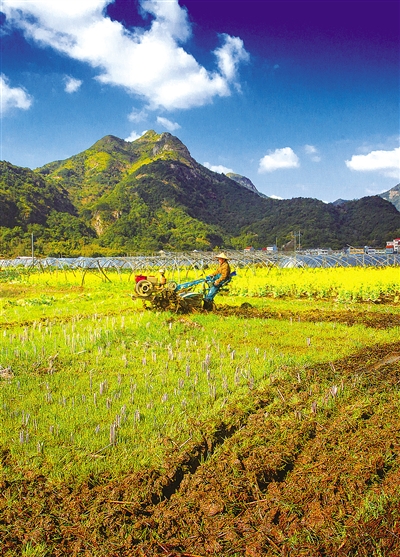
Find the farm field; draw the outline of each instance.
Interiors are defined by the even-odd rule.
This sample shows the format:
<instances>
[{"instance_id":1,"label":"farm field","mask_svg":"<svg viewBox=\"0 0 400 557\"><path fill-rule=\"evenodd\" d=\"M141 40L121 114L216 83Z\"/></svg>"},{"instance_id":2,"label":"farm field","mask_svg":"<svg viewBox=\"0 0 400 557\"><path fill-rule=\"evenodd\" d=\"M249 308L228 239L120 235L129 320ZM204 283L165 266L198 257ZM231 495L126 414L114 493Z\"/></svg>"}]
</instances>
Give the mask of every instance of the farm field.
<instances>
[{"instance_id":1,"label":"farm field","mask_svg":"<svg viewBox=\"0 0 400 557\"><path fill-rule=\"evenodd\" d=\"M131 297L135 279L130 273L73 271L38 272L7 270L0 272L0 462L0 550L4 556L120 555L219 556L394 556L400 554L400 466L399 462L400 414L400 271L396 268L294 269L242 268L226 293L216 297L217 311L185 315L147 310L141 301ZM173 281L194 278L194 271L174 270Z\"/></svg>"}]
</instances>

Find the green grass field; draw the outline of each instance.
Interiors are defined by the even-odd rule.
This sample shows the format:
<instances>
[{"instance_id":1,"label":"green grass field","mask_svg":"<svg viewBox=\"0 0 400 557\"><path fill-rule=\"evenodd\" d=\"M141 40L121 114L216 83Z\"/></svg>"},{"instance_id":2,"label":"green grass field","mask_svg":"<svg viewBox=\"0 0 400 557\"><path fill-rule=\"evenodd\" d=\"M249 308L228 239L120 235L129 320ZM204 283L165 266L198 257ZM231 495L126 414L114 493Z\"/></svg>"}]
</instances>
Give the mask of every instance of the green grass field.
<instances>
[{"instance_id":1,"label":"green grass field","mask_svg":"<svg viewBox=\"0 0 400 557\"><path fill-rule=\"evenodd\" d=\"M311 418L316 407L321 414L332 412L338 400L348 405L357 391L357 404L371 396L366 388L352 384L335 370L336 362L359 352L398 343L399 325L385 326L385 319L400 319L398 269L345 269L309 270L246 269L232 282L229 293L216 298L217 312L181 315L144 309L141 300L132 299L133 277L128 274L107 272L107 277L99 273L65 272L4 272L0 276L0 420L2 424L0 443L2 458L0 481L7 484L41 476L53 485L68 484L72 490L90 481L91 485L101 485L147 469L162 469L170 452L182 453L189 445L197 444L220 423L233 425L238 416L253 412L260 393L275 392L264 411L290 430L305 410L303 395L290 385L301 385L313 400L307 411ZM332 367L332 374L310 375L309 370L323 365ZM36 555L51 555L51 542L39 553L20 553ZM366 316L384 326L367 326L362 317ZM280 409L283 403L289 411L282 418ZM390 395L399 398L398 383ZM241 310L244 302L252 304L250 310ZM355 315L359 316L358 322L346 322ZM187 274L183 272L176 279L187 280ZM7 505L12 504L14 495L10 493Z\"/></svg>"},{"instance_id":2,"label":"green grass field","mask_svg":"<svg viewBox=\"0 0 400 557\"><path fill-rule=\"evenodd\" d=\"M178 446L188 438L197 434L192 420L204 421L219 417L226 407L251 398L251 390L264 386L274 377L320 362L334 361L363 347L397 340L398 329L375 331L360 325L349 328L341 323L312 323L289 319L242 319L240 314L222 318L217 314L197 314L179 318L172 314L144 311L140 300L131 300L132 277L127 274L108 273L108 281L99 273L86 274L81 287L83 273L70 272L38 273L23 275L9 282L1 283L1 319L3 326L0 344L0 366L12 369L13 378L1 381L1 419L4 426L1 442L12 453L13 472L41 471L52 478L82 481L87 475L105 471L114 476L147 465L156 466L163 458L161 439L168 437ZM276 311L314 309L328 304L333 312L344 304L332 299L321 304L320 300L330 277L337 277L330 285L346 282L353 286L354 269L346 274L345 269L275 273L274 284L281 278L281 288L305 290L311 282L314 286L306 302L291 299L251 298L254 305ZM233 286L232 291L252 290L257 293L266 288L266 278L272 279L272 273L264 270L246 270ZM216 301L239 307L249 296L225 296ZM389 289L383 290L384 279L372 282L374 291L387 295ZM380 273L363 269L363 276L376 278ZM322 290L315 293L319 277Z\"/></svg>"}]
</instances>

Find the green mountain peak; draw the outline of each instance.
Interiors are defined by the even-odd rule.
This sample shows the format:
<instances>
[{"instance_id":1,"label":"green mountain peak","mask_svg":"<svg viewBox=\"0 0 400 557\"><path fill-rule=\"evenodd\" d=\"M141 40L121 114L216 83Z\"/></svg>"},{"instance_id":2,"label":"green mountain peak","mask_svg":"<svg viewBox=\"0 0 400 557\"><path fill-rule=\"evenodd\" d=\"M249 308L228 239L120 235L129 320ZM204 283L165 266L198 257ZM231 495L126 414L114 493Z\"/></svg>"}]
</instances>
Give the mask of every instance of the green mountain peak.
<instances>
[{"instance_id":1,"label":"green mountain peak","mask_svg":"<svg viewBox=\"0 0 400 557\"><path fill-rule=\"evenodd\" d=\"M112 135L107 135L82 152L61 161L55 161L33 171L3 163L0 175L0 241L8 253L25 253L21 247L30 241L29 234L34 231L38 254L89 255L119 255L167 250L204 250L222 247L239 249L251 245L259 248L276 243L281 246L287 244L295 230L300 230L302 247L328 246L335 249L348 245L384 246L386 240L400 236L400 215L392 204L378 197L365 198L339 206L305 198L277 200L262 196L248 179L235 173L229 176L213 172L192 158L188 149L178 138L167 132L159 134L151 129L134 141L125 141Z\"/></svg>"}]
</instances>

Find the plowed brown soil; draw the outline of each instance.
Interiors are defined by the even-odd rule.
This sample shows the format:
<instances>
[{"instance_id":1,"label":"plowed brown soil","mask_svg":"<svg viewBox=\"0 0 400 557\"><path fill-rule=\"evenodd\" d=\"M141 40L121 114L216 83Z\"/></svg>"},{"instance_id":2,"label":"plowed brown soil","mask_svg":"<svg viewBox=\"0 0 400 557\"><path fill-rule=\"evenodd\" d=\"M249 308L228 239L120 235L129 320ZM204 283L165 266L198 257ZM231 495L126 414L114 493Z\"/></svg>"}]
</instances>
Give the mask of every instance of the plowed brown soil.
<instances>
[{"instance_id":1,"label":"plowed brown soil","mask_svg":"<svg viewBox=\"0 0 400 557\"><path fill-rule=\"evenodd\" d=\"M220 306L216 309L217 313L226 316L235 316L247 319L255 318L264 319L279 319L315 322L336 322L351 326L357 324L362 324L368 327L382 329L390 327L400 326L400 315L398 314L367 311L335 310L336 311L317 309L296 312L288 310L275 311L262 309L253 307L249 304L244 304L239 307L224 305Z\"/></svg>"},{"instance_id":2,"label":"plowed brown soil","mask_svg":"<svg viewBox=\"0 0 400 557\"><path fill-rule=\"evenodd\" d=\"M112 481L102 478L93 478L78 487L51 484L42 476L2 482L0 502L0 554L6 557L19 555L28 542L46 548L45 556L195 557L216 556L398 557L400 553L400 414L399 406L400 342L395 345L380 346L362 351L342 361L306 369L301 377L294 372L292 381L275 380L268 388L255 394L252 410L246 412L233 408L229 419L218 424L201 424L204 440L167 452L163 468L147 470ZM371 315L371 326L388 326L393 316ZM251 313L245 317L268 316L253 308L241 308ZM2 465L13 465L5 450L0 456ZM219 308L228 315L231 309Z\"/></svg>"}]
</instances>

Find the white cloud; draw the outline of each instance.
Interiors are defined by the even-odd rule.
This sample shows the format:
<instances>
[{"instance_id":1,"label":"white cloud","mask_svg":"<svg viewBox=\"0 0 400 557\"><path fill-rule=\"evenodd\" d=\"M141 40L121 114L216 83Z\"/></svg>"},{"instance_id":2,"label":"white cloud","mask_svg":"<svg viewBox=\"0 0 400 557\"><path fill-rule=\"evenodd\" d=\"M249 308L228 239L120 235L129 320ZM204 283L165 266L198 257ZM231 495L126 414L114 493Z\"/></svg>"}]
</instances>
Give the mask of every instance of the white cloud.
<instances>
[{"instance_id":1,"label":"white cloud","mask_svg":"<svg viewBox=\"0 0 400 557\"><path fill-rule=\"evenodd\" d=\"M126 139L125 137L125 141L130 142L132 142L138 139L143 136L146 133L147 129L140 134L136 133L138 132L132 131L131 133Z\"/></svg>"},{"instance_id":2,"label":"white cloud","mask_svg":"<svg viewBox=\"0 0 400 557\"><path fill-rule=\"evenodd\" d=\"M128 116L128 120L132 122L138 123L143 121L146 120L147 116L147 112L144 110L140 110L132 109L131 113Z\"/></svg>"},{"instance_id":3,"label":"white cloud","mask_svg":"<svg viewBox=\"0 0 400 557\"><path fill-rule=\"evenodd\" d=\"M162 117L158 116L157 118L157 122L169 131L172 132L176 130L181 128L181 127L178 123L170 121L169 119Z\"/></svg>"},{"instance_id":4,"label":"white cloud","mask_svg":"<svg viewBox=\"0 0 400 557\"><path fill-rule=\"evenodd\" d=\"M70 76L66 76L65 79L65 92L69 93L73 93L77 91L78 91L82 84L82 81L78 79L74 78Z\"/></svg>"},{"instance_id":5,"label":"white cloud","mask_svg":"<svg viewBox=\"0 0 400 557\"><path fill-rule=\"evenodd\" d=\"M304 150L307 155L310 155L311 160L314 162L319 162L321 161L321 157L318 153L318 150L315 146L306 144L304 147Z\"/></svg>"},{"instance_id":6,"label":"white cloud","mask_svg":"<svg viewBox=\"0 0 400 557\"><path fill-rule=\"evenodd\" d=\"M318 152L315 146L310 145L306 144L304 147L305 152L310 155L315 154Z\"/></svg>"},{"instance_id":7,"label":"white cloud","mask_svg":"<svg viewBox=\"0 0 400 557\"><path fill-rule=\"evenodd\" d=\"M208 162L204 162L203 165L204 166L214 172L223 174L232 173L233 173L233 170L222 165L212 165Z\"/></svg>"},{"instance_id":8,"label":"white cloud","mask_svg":"<svg viewBox=\"0 0 400 557\"><path fill-rule=\"evenodd\" d=\"M276 195L273 195L269 196L270 198L278 200L282 200L285 199L281 197Z\"/></svg>"},{"instance_id":9,"label":"white cloud","mask_svg":"<svg viewBox=\"0 0 400 557\"><path fill-rule=\"evenodd\" d=\"M105 8L112 0L43 0L38 1L14 0L2 0L2 10L6 15L8 25L13 25L23 30L26 36L44 47L49 46L72 58L86 63L99 70L98 80L107 84L120 86L146 100L150 108L185 109L210 103L215 96L225 97L231 94L231 87L236 85L239 64L250 58L240 38L221 34L222 45L214 51L216 66L213 71L206 70L198 61L181 46L191 36L191 28L185 7L179 6L178 0L161 1L151 0L140 0L141 9L154 17L149 29L141 28L127 29L117 21L113 21L105 15Z\"/></svg>"},{"instance_id":10,"label":"white cloud","mask_svg":"<svg viewBox=\"0 0 400 557\"><path fill-rule=\"evenodd\" d=\"M260 159L258 172L261 173L274 171L280 169L298 168L300 165L298 156L294 152L290 147L285 147L287 148L277 149L274 151L269 151L267 155Z\"/></svg>"},{"instance_id":11,"label":"white cloud","mask_svg":"<svg viewBox=\"0 0 400 557\"><path fill-rule=\"evenodd\" d=\"M353 155L350 160L346 160L345 163L348 168L355 171L373 171L378 172L389 178L400 179L400 147L399 147L389 151L385 150L376 150L364 155Z\"/></svg>"},{"instance_id":12,"label":"white cloud","mask_svg":"<svg viewBox=\"0 0 400 557\"><path fill-rule=\"evenodd\" d=\"M0 74L0 105L1 115L3 115L7 112L12 108L16 108L20 109L25 110L29 109L32 104L32 98L23 88L19 87L10 87L8 78L4 74Z\"/></svg>"},{"instance_id":13,"label":"white cloud","mask_svg":"<svg viewBox=\"0 0 400 557\"><path fill-rule=\"evenodd\" d=\"M132 131L130 135L126 138L125 137L125 141L130 142L132 142L140 138L140 134L134 131Z\"/></svg>"},{"instance_id":14,"label":"white cloud","mask_svg":"<svg viewBox=\"0 0 400 557\"><path fill-rule=\"evenodd\" d=\"M232 37L226 34L223 34L224 42L223 46L214 51L218 61L218 66L221 72L229 82L235 79L240 62L247 62L249 59L249 55L243 46L243 41L237 37Z\"/></svg>"}]
</instances>

